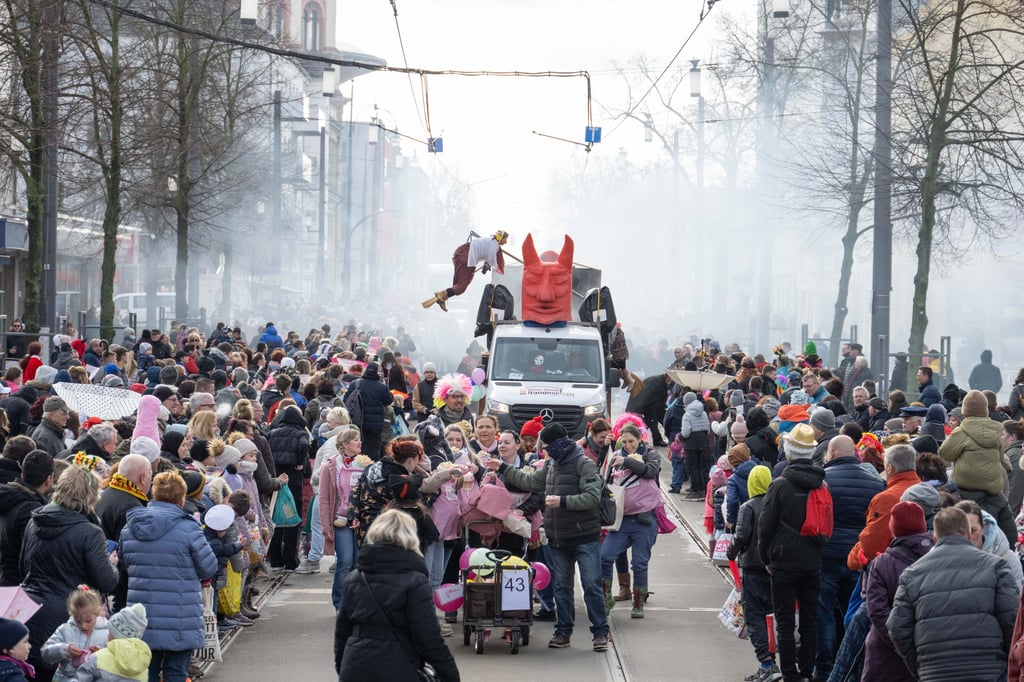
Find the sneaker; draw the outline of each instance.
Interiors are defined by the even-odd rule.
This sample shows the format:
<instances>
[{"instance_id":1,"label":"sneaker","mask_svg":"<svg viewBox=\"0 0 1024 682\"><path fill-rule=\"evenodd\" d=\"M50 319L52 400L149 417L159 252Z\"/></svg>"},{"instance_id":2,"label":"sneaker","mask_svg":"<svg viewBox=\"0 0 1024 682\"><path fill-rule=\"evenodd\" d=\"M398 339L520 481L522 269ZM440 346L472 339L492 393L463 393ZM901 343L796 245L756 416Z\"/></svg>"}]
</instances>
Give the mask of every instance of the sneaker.
<instances>
[{"instance_id":1,"label":"sneaker","mask_svg":"<svg viewBox=\"0 0 1024 682\"><path fill-rule=\"evenodd\" d=\"M245 627L253 626L255 623L255 621L251 619L240 613L237 613L230 617L236 624L240 626Z\"/></svg>"},{"instance_id":2,"label":"sneaker","mask_svg":"<svg viewBox=\"0 0 1024 682\"><path fill-rule=\"evenodd\" d=\"M449 637L454 634L454 630L451 624L443 620L439 621L440 629L442 637Z\"/></svg>"},{"instance_id":3,"label":"sneaker","mask_svg":"<svg viewBox=\"0 0 1024 682\"><path fill-rule=\"evenodd\" d=\"M270 571L270 575L278 575L282 573L286 570L283 566L271 566Z\"/></svg>"},{"instance_id":4,"label":"sneaker","mask_svg":"<svg viewBox=\"0 0 1024 682\"><path fill-rule=\"evenodd\" d=\"M553 610L544 609L540 609L534 614L533 618L535 621L548 622L552 622L556 621L556 612Z\"/></svg>"},{"instance_id":5,"label":"sneaker","mask_svg":"<svg viewBox=\"0 0 1024 682\"><path fill-rule=\"evenodd\" d=\"M301 564L293 571L297 574L314 574L320 572L320 561L315 561L303 560Z\"/></svg>"},{"instance_id":6,"label":"sneaker","mask_svg":"<svg viewBox=\"0 0 1024 682\"><path fill-rule=\"evenodd\" d=\"M670 488L668 492L672 494L681 494L681 490L678 488Z\"/></svg>"},{"instance_id":7,"label":"sneaker","mask_svg":"<svg viewBox=\"0 0 1024 682\"><path fill-rule=\"evenodd\" d=\"M776 682L783 679L780 669L777 665L773 664L770 668L759 667L754 677L754 682Z\"/></svg>"},{"instance_id":8,"label":"sneaker","mask_svg":"<svg viewBox=\"0 0 1024 682\"><path fill-rule=\"evenodd\" d=\"M217 624L218 630L229 630L240 626L240 623L236 620L234 618L225 616L219 620Z\"/></svg>"},{"instance_id":9,"label":"sneaker","mask_svg":"<svg viewBox=\"0 0 1024 682\"><path fill-rule=\"evenodd\" d=\"M564 633L560 633L556 632L549 642L548 645L549 648L566 648L570 647L570 636Z\"/></svg>"},{"instance_id":10,"label":"sneaker","mask_svg":"<svg viewBox=\"0 0 1024 682\"><path fill-rule=\"evenodd\" d=\"M598 635L593 638L593 650L597 652L607 651L609 639L607 635Z\"/></svg>"}]
</instances>

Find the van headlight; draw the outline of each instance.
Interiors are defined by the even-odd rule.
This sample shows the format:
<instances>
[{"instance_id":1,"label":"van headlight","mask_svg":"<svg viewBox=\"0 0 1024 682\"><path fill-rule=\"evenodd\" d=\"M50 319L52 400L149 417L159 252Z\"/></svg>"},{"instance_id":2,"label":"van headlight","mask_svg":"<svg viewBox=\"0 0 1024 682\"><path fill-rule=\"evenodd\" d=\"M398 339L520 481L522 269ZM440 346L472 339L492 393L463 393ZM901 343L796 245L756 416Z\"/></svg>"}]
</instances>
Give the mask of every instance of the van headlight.
<instances>
[{"instance_id":1,"label":"van headlight","mask_svg":"<svg viewBox=\"0 0 1024 682\"><path fill-rule=\"evenodd\" d=\"M509 405L505 403L490 399L486 403L486 408L488 412L492 413L509 414Z\"/></svg>"},{"instance_id":2,"label":"van headlight","mask_svg":"<svg viewBox=\"0 0 1024 682\"><path fill-rule=\"evenodd\" d=\"M583 412L585 416L601 416L605 414L605 402L600 402L585 406Z\"/></svg>"}]
</instances>

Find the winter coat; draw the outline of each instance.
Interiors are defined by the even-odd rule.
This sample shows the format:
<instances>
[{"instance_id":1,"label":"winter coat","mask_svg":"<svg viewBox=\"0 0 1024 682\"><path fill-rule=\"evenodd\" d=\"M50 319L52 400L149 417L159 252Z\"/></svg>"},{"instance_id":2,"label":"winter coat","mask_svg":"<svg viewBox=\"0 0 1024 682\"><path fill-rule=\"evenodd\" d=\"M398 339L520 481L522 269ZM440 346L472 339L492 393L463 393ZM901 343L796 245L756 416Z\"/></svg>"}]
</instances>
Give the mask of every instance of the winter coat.
<instances>
[{"instance_id":1,"label":"winter coat","mask_svg":"<svg viewBox=\"0 0 1024 682\"><path fill-rule=\"evenodd\" d=\"M0 657L0 682L29 682L23 669L16 664L13 659L9 659L6 657Z\"/></svg>"},{"instance_id":2,"label":"winter coat","mask_svg":"<svg viewBox=\"0 0 1024 682\"><path fill-rule=\"evenodd\" d=\"M441 636L424 559L414 552L393 545L367 545L359 551L357 570L351 572L345 580L342 606L337 615L334 644L335 666L340 682L404 682L418 680L417 671L425 661L430 663L444 682L459 682L459 672L454 659Z\"/></svg>"},{"instance_id":3,"label":"winter coat","mask_svg":"<svg viewBox=\"0 0 1024 682\"><path fill-rule=\"evenodd\" d=\"M37 388L30 386L23 386L19 391L3 401L3 407L7 413L10 424L11 432L10 436L21 435L29 435L32 430L30 414L30 407L38 398L40 394Z\"/></svg>"},{"instance_id":4,"label":"winter coat","mask_svg":"<svg viewBox=\"0 0 1024 682\"><path fill-rule=\"evenodd\" d=\"M584 455L581 448L575 444L572 449L560 457L548 457L542 467L532 472L514 469L502 463L500 470L508 482L522 489L561 497L559 507L544 507L544 528L550 544L555 547L572 547L600 540L601 527L598 507L600 503L604 483L596 465Z\"/></svg>"},{"instance_id":5,"label":"winter coat","mask_svg":"<svg viewBox=\"0 0 1024 682\"><path fill-rule=\"evenodd\" d=\"M749 498L748 489L748 477L751 470L760 463L752 459L741 463L733 471L732 475L728 478L726 486L726 501L725 520L726 524L736 526L739 509Z\"/></svg>"},{"instance_id":6,"label":"winter coat","mask_svg":"<svg viewBox=\"0 0 1024 682\"><path fill-rule=\"evenodd\" d=\"M975 366L969 375L968 384L971 389L984 391L985 390L991 390L998 394L1002 387L1002 377L999 368L993 365L989 355L988 362L983 358L981 363Z\"/></svg>"},{"instance_id":7,"label":"winter coat","mask_svg":"<svg viewBox=\"0 0 1024 682\"><path fill-rule=\"evenodd\" d=\"M38 653L47 639L68 617L66 602L68 597L83 582L104 595L112 592L118 583L117 571L109 560L105 539L100 528L92 523L86 516L51 503L39 508L34 511L26 529L22 547L21 568L24 575L23 590L42 607L26 623L29 629L32 647L31 664L44 663Z\"/></svg>"},{"instance_id":8,"label":"winter coat","mask_svg":"<svg viewBox=\"0 0 1024 682\"><path fill-rule=\"evenodd\" d=\"M641 443L637 453L641 458L631 457L624 451L619 451L616 455L622 454L624 460L620 466L612 468L614 482L625 487L623 497L624 515L637 515L652 511L662 503L658 483L661 461L661 455L653 448L648 448L645 444Z\"/></svg>"},{"instance_id":9,"label":"winter coat","mask_svg":"<svg viewBox=\"0 0 1024 682\"><path fill-rule=\"evenodd\" d=\"M891 640L909 668L923 682L937 682L971 680L997 680L1007 669L1007 657L1019 599L1010 571L1000 559L975 548L965 536L948 536L939 539L934 548L902 572L887 624Z\"/></svg>"},{"instance_id":10,"label":"winter coat","mask_svg":"<svg viewBox=\"0 0 1024 682\"><path fill-rule=\"evenodd\" d=\"M37 491L18 479L0 488L0 517L4 517L0 526L0 585L9 586L19 585L24 577L20 563L24 534L33 511L47 504L47 499Z\"/></svg>"},{"instance_id":11,"label":"winter coat","mask_svg":"<svg viewBox=\"0 0 1024 682\"><path fill-rule=\"evenodd\" d=\"M698 400L693 400L684 409L684 413L681 421L680 436L684 444L684 448L688 449L692 446L687 442L694 439L696 434L703 432L705 447L710 430L710 422L705 412L703 404Z\"/></svg>"},{"instance_id":12,"label":"winter coat","mask_svg":"<svg viewBox=\"0 0 1024 682\"><path fill-rule=\"evenodd\" d=\"M21 467L16 461L2 457L0 457L0 484L7 484L19 478L21 474Z\"/></svg>"},{"instance_id":13,"label":"winter coat","mask_svg":"<svg viewBox=\"0 0 1024 682\"><path fill-rule=\"evenodd\" d=\"M152 654L150 649L143 640L135 638L113 639L102 649L89 657L78 670L75 682L122 682L131 681L146 682Z\"/></svg>"},{"instance_id":14,"label":"winter coat","mask_svg":"<svg viewBox=\"0 0 1024 682\"><path fill-rule=\"evenodd\" d=\"M629 398L625 411L642 415L663 411L668 393L668 374L662 373L647 378L643 380L641 389L636 395Z\"/></svg>"},{"instance_id":15,"label":"winter coat","mask_svg":"<svg viewBox=\"0 0 1024 682\"><path fill-rule=\"evenodd\" d=\"M1021 557L1010 546L1005 534L1000 529L995 518L988 512L982 509L983 537L981 550L1001 558L1010 570L1014 580L1017 590L1020 591L1024 582L1024 568L1022 568Z\"/></svg>"},{"instance_id":16,"label":"winter coat","mask_svg":"<svg viewBox=\"0 0 1024 682\"><path fill-rule=\"evenodd\" d=\"M322 410L337 407L343 407L344 404L341 398L331 395L316 395L307 405L304 414L307 428L312 432L315 425L321 421L320 415Z\"/></svg>"},{"instance_id":17,"label":"winter coat","mask_svg":"<svg viewBox=\"0 0 1024 682\"><path fill-rule=\"evenodd\" d=\"M358 425L363 431L374 432L384 431L385 425L385 408L393 404L393 396L385 385L381 382L378 372L368 368L363 374L362 378L356 381L349 387L349 391L356 389L360 392L363 412L363 423Z\"/></svg>"},{"instance_id":18,"label":"winter coat","mask_svg":"<svg viewBox=\"0 0 1024 682\"><path fill-rule=\"evenodd\" d=\"M128 510L145 506L148 502L126 491L115 488L106 488L95 508L95 514L99 518L101 527L108 540L117 541L126 523Z\"/></svg>"},{"instance_id":19,"label":"winter coat","mask_svg":"<svg viewBox=\"0 0 1024 682\"><path fill-rule=\"evenodd\" d=\"M896 650L890 638L886 624L901 575L906 568L928 552L935 545L931 532L894 538L889 548L872 562L868 579L865 602L871 625L864 647L864 666L862 679L874 682L914 682L915 678Z\"/></svg>"},{"instance_id":20,"label":"winter coat","mask_svg":"<svg viewBox=\"0 0 1024 682\"><path fill-rule=\"evenodd\" d=\"M258 343L265 343L267 346L267 353L277 348L283 348L283 340L279 335L274 325L267 325L264 332L258 339Z\"/></svg>"},{"instance_id":21,"label":"winter coat","mask_svg":"<svg viewBox=\"0 0 1024 682\"><path fill-rule=\"evenodd\" d=\"M685 407L681 399L675 399L669 406L666 412L663 422L663 426L667 439L670 443L681 430Z\"/></svg>"},{"instance_id":22,"label":"winter coat","mask_svg":"<svg viewBox=\"0 0 1024 682\"><path fill-rule=\"evenodd\" d=\"M60 452L66 449L64 438L64 429L48 419L43 418L39 424L31 431L30 436L36 443L38 449L45 451L53 457L57 457Z\"/></svg>"},{"instance_id":23,"label":"winter coat","mask_svg":"<svg viewBox=\"0 0 1024 682\"><path fill-rule=\"evenodd\" d=\"M354 465L342 466L340 487L339 482L338 467L344 463L341 454L327 458L321 470L317 488L318 494L319 516L321 527L324 537L324 553L329 554L334 553L334 535L333 520L338 517L347 518L350 496L357 483L364 473L362 468Z\"/></svg>"},{"instance_id":24,"label":"winter coat","mask_svg":"<svg viewBox=\"0 0 1024 682\"><path fill-rule=\"evenodd\" d=\"M268 440L276 468L280 469L284 467L308 467L310 440L301 411L297 409L285 409L272 426L268 436Z\"/></svg>"},{"instance_id":25,"label":"winter coat","mask_svg":"<svg viewBox=\"0 0 1024 682\"><path fill-rule=\"evenodd\" d=\"M56 457L69 460L75 453L84 452L88 455L92 455L109 462L111 454L102 449L89 432L86 432L68 448L63 449Z\"/></svg>"},{"instance_id":26,"label":"winter coat","mask_svg":"<svg viewBox=\"0 0 1024 682\"><path fill-rule=\"evenodd\" d=\"M1003 493L1005 475L1002 460L1001 428L998 423L986 417L967 417L940 445L938 454L944 460L953 464L951 479L960 489L983 491L991 495L999 495Z\"/></svg>"},{"instance_id":27,"label":"winter coat","mask_svg":"<svg viewBox=\"0 0 1024 682\"><path fill-rule=\"evenodd\" d=\"M942 397L938 389L932 381L929 381L924 384L919 384L918 388L920 393L919 399L926 407L930 407L933 404L940 402Z\"/></svg>"},{"instance_id":28,"label":"winter coat","mask_svg":"<svg viewBox=\"0 0 1024 682\"><path fill-rule=\"evenodd\" d=\"M825 548L823 559L845 560L856 543L866 523L868 509L875 496L885 490L885 484L879 478L868 473L863 469L855 456L837 457L824 465L825 478L833 498L834 527L832 536Z\"/></svg>"},{"instance_id":29,"label":"winter coat","mask_svg":"<svg viewBox=\"0 0 1024 682\"><path fill-rule=\"evenodd\" d=\"M1015 516L1020 511L1021 505L1024 500L1024 471L1020 467L1020 461L1024 445L1024 441L1016 441L1007 447L1004 454L1011 464L1011 471L1009 475L1009 491L1008 502L1011 514Z\"/></svg>"},{"instance_id":30,"label":"winter coat","mask_svg":"<svg viewBox=\"0 0 1024 682\"><path fill-rule=\"evenodd\" d=\"M789 464L781 476L773 481L766 494L758 524L758 552L763 565L770 565L773 570L789 571L795 573L819 573L823 548L813 539L800 536L800 530L805 520L807 501L810 491L821 486L824 481L825 471L807 460L795 460Z\"/></svg>"},{"instance_id":31,"label":"winter coat","mask_svg":"<svg viewBox=\"0 0 1024 682\"><path fill-rule=\"evenodd\" d=\"M1024 418L1024 384L1014 384L1011 390L1010 398L1008 404L1011 410L1011 418L1018 419Z\"/></svg>"},{"instance_id":32,"label":"winter coat","mask_svg":"<svg viewBox=\"0 0 1024 682\"><path fill-rule=\"evenodd\" d=\"M876 412L875 416L871 418L867 431L878 432L885 430L885 422L886 422L894 417L888 410L883 410Z\"/></svg>"},{"instance_id":33,"label":"winter coat","mask_svg":"<svg viewBox=\"0 0 1024 682\"><path fill-rule=\"evenodd\" d=\"M892 507L899 502L904 491L911 486L921 482L915 471L896 473L885 480L886 489L874 496L868 507L865 526L847 557L847 563L849 570L860 571L863 567L860 556L863 552L865 563L886 550L892 538L889 523Z\"/></svg>"},{"instance_id":34,"label":"winter coat","mask_svg":"<svg viewBox=\"0 0 1024 682\"><path fill-rule=\"evenodd\" d=\"M197 522L176 505L160 501L151 501L148 506L130 510L118 546L119 557L129 576L128 604L142 603L146 608L148 623L143 639L153 650L184 651L202 647L204 642L203 604L200 581L212 578L218 570L217 559L203 535L203 531Z\"/></svg>"},{"instance_id":35,"label":"winter coat","mask_svg":"<svg viewBox=\"0 0 1024 682\"><path fill-rule=\"evenodd\" d=\"M388 455L367 467L351 491L348 513L348 523L354 530L357 542L361 545L370 526L385 507L394 497L388 481L391 476L402 476L409 475L408 471ZM353 521L358 521L358 525L354 527Z\"/></svg>"},{"instance_id":36,"label":"winter coat","mask_svg":"<svg viewBox=\"0 0 1024 682\"><path fill-rule=\"evenodd\" d=\"M817 439L817 445L812 455L812 461L819 466L824 466L824 457L827 451L829 441L834 437L839 435L839 428L834 428L823 432L823 435Z\"/></svg>"},{"instance_id":37,"label":"winter coat","mask_svg":"<svg viewBox=\"0 0 1024 682\"><path fill-rule=\"evenodd\" d=\"M104 617L99 617L89 635L85 636L72 618L56 629L43 646L40 653L44 661L57 666L58 672L65 680L74 678L76 669L72 656L69 651L69 646L73 644L81 649L88 650L92 645L102 649L107 645L108 635L107 621Z\"/></svg>"}]
</instances>

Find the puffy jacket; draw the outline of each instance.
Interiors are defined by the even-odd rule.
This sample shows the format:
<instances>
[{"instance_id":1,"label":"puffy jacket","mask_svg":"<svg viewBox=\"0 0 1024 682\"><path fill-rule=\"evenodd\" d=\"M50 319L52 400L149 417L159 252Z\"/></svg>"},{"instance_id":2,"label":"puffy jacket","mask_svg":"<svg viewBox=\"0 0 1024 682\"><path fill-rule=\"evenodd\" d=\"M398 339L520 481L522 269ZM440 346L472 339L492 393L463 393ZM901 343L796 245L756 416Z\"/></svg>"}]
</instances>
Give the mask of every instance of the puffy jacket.
<instances>
[{"instance_id":1,"label":"puffy jacket","mask_svg":"<svg viewBox=\"0 0 1024 682\"><path fill-rule=\"evenodd\" d=\"M837 457L824 465L825 481L828 483L833 500L834 523L833 534L824 551L823 559L846 559L866 524L867 512L873 498L885 489L885 484L877 476L873 476L864 470L855 456Z\"/></svg>"},{"instance_id":2,"label":"puffy jacket","mask_svg":"<svg viewBox=\"0 0 1024 682\"><path fill-rule=\"evenodd\" d=\"M68 596L83 582L102 594L113 592L118 582L118 573L109 561L103 532L84 515L51 503L35 510L27 526L22 547L21 568L24 575L23 588L41 607L26 624L29 628L32 651L29 662L33 665L44 668L44 673L53 667L43 661L39 652L47 639L68 617L66 603Z\"/></svg>"},{"instance_id":3,"label":"puffy jacket","mask_svg":"<svg viewBox=\"0 0 1024 682\"><path fill-rule=\"evenodd\" d=\"M1000 529L995 518L988 512L982 509L983 539L981 549L1002 559L1010 570L1017 588L1019 592L1024 582L1024 567L1022 567L1021 558L1010 546L1005 534Z\"/></svg>"},{"instance_id":4,"label":"puffy jacket","mask_svg":"<svg viewBox=\"0 0 1024 682\"><path fill-rule=\"evenodd\" d=\"M759 539L758 530L759 519L763 508L763 500L771 481L771 473L767 467L762 465L749 473L747 484L747 491L749 498L738 510L734 541L729 550L728 555L731 560L739 559L739 566L745 570L765 574L765 565L761 560L758 550Z\"/></svg>"},{"instance_id":5,"label":"puffy jacket","mask_svg":"<svg viewBox=\"0 0 1024 682\"><path fill-rule=\"evenodd\" d=\"M269 352L277 348L283 348L283 340L279 335L274 325L268 325L265 329L264 333L258 338L258 343L265 343L267 346L267 351L269 356Z\"/></svg>"},{"instance_id":6,"label":"puffy jacket","mask_svg":"<svg viewBox=\"0 0 1024 682\"><path fill-rule=\"evenodd\" d=\"M310 442L309 435L305 427L305 421L299 409L286 408L272 426L267 438L269 443L276 468L303 466L308 465Z\"/></svg>"},{"instance_id":7,"label":"puffy jacket","mask_svg":"<svg viewBox=\"0 0 1024 682\"><path fill-rule=\"evenodd\" d=\"M895 649L887 629L886 622L891 611L894 597L902 572L934 546L934 540L930 532L894 538L890 547L871 564L867 585L865 602L871 625L864 647L865 656L862 679L874 682L914 682L915 678Z\"/></svg>"},{"instance_id":8,"label":"puffy jacket","mask_svg":"<svg viewBox=\"0 0 1024 682\"><path fill-rule=\"evenodd\" d=\"M342 606L337 615L334 643L334 660L339 682L414 681L418 679L417 671L424 661L429 662L444 682L456 682L460 679L455 660L441 637L425 562L417 553L392 545L368 545L360 549L356 569L345 580Z\"/></svg>"},{"instance_id":9,"label":"puffy jacket","mask_svg":"<svg viewBox=\"0 0 1024 682\"><path fill-rule=\"evenodd\" d=\"M363 423L359 425L364 431L374 432L383 430L385 426L385 408L393 403L393 397L389 390L380 380L379 373L371 368L364 371L362 378L356 381L349 387L349 391L358 389L361 396L363 416Z\"/></svg>"},{"instance_id":10,"label":"puffy jacket","mask_svg":"<svg viewBox=\"0 0 1024 682\"><path fill-rule=\"evenodd\" d=\"M725 518L726 524L736 525L740 506L749 499L748 488L748 477L752 469L761 463L752 459L743 462L734 469L726 484L726 503Z\"/></svg>"},{"instance_id":11,"label":"puffy jacket","mask_svg":"<svg viewBox=\"0 0 1024 682\"><path fill-rule=\"evenodd\" d=\"M847 559L848 568L858 572L863 566L860 555L863 554L866 561L870 561L884 551L888 546L892 538L889 523L892 507L899 502L904 491L911 486L921 482L915 471L892 474L885 481L886 489L874 496L869 504L866 516L866 523L856 542L849 552Z\"/></svg>"},{"instance_id":12,"label":"puffy jacket","mask_svg":"<svg viewBox=\"0 0 1024 682\"><path fill-rule=\"evenodd\" d=\"M200 581L211 579L217 572L218 563L197 521L176 505L160 501L151 501L148 506L130 510L118 546L119 557L128 574L128 605L142 603L146 608L148 623L143 639L153 650L182 651L201 647L204 642L203 606Z\"/></svg>"},{"instance_id":13,"label":"puffy jacket","mask_svg":"<svg viewBox=\"0 0 1024 682\"><path fill-rule=\"evenodd\" d=\"M839 428L834 428L823 432L823 435L817 439L817 445L812 456L812 461L819 466L823 466L824 462L824 458L827 451L828 445L831 439L839 435Z\"/></svg>"},{"instance_id":14,"label":"puffy jacket","mask_svg":"<svg viewBox=\"0 0 1024 682\"><path fill-rule=\"evenodd\" d=\"M992 495L1002 494L1005 473L1002 464L1001 427L999 423L985 417L967 417L940 445L938 454L944 460L953 464L952 480L959 488L984 491Z\"/></svg>"},{"instance_id":15,"label":"puffy jacket","mask_svg":"<svg viewBox=\"0 0 1024 682\"><path fill-rule=\"evenodd\" d=\"M693 400L684 409L684 413L681 422L680 436L683 440L685 445L687 440L691 439L695 433L705 432L705 438L710 430L710 422L705 412L703 404L697 400Z\"/></svg>"},{"instance_id":16,"label":"puffy jacket","mask_svg":"<svg viewBox=\"0 0 1024 682\"><path fill-rule=\"evenodd\" d=\"M929 381L924 384L919 384L919 399L926 407L930 407L933 404L940 402L942 398L941 394L938 389L932 381Z\"/></svg>"},{"instance_id":17,"label":"puffy jacket","mask_svg":"<svg viewBox=\"0 0 1024 682\"><path fill-rule=\"evenodd\" d=\"M663 421L663 427L668 441L671 442L674 438L681 430L683 416L685 408L681 399L674 400L668 408Z\"/></svg>"},{"instance_id":18,"label":"puffy jacket","mask_svg":"<svg viewBox=\"0 0 1024 682\"><path fill-rule=\"evenodd\" d=\"M603 483L596 464L584 455L580 447L575 444L573 448L559 458L549 457L542 468L529 472L512 468L502 463L500 470L508 482L522 490L541 492L562 497L560 507L544 507L544 528L550 544L556 547L569 547L599 541L601 528L599 512Z\"/></svg>"},{"instance_id":19,"label":"puffy jacket","mask_svg":"<svg viewBox=\"0 0 1024 682\"><path fill-rule=\"evenodd\" d=\"M807 502L810 491L821 486L824 481L825 471L808 460L795 460L789 464L781 476L773 481L766 494L758 524L758 552L763 564L771 566L773 570L790 571L794 573L819 572L823 547L814 540L800 535L800 530L805 520Z\"/></svg>"},{"instance_id":20,"label":"puffy jacket","mask_svg":"<svg viewBox=\"0 0 1024 682\"><path fill-rule=\"evenodd\" d=\"M108 639L108 630L106 618L97 617L94 627L87 636L80 630L72 617L62 625L48 638L41 651L41 655L44 660L58 667L58 671L65 680L74 678L76 667L68 648L73 644L81 649L88 649L94 646L101 649L107 645Z\"/></svg>"},{"instance_id":21,"label":"puffy jacket","mask_svg":"<svg viewBox=\"0 0 1024 682\"><path fill-rule=\"evenodd\" d=\"M47 498L17 479L6 485L0 486L0 517L3 517L0 526L0 585L9 586L19 585L24 578L20 563L24 534L33 511L47 504Z\"/></svg>"},{"instance_id":22,"label":"puffy jacket","mask_svg":"<svg viewBox=\"0 0 1024 682\"><path fill-rule=\"evenodd\" d=\"M89 657L78 670L75 677L76 682L119 682L148 680L148 670L152 655L150 649L143 640L134 638L110 640L104 648Z\"/></svg>"},{"instance_id":23,"label":"puffy jacket","mask_svg":"<svg viewBox=\"0 0 1024 682\"><path fill-rule=\"evenodd\" d=\"M911 671L923 682L958 682L964 680L997 680L1004 674L1019 597L1009 570L999 558L975 548L965 536L948 536L939 539L934 549L903 571L886 626L893 643Z\"/></svg>"}]
</instances>

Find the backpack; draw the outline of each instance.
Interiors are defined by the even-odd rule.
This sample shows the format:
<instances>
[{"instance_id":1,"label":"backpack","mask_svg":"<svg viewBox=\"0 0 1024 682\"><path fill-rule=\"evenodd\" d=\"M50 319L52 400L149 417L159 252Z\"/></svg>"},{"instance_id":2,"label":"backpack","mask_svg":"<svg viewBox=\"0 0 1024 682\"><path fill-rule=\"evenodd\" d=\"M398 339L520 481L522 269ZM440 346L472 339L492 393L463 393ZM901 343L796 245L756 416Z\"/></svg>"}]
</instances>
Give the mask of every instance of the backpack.
<instances>
[{"instance_id":1,"label":"backpack","mask_svg":"<svg viewBox=\"0 0 1024 682\"><path fill-rule=\"evenodd\" d=\"M805 518L799 533L803 537L811 540L820 547L824 547L832 536L833 530L833 501L827 483L823 482L821 486L810 491L807 500Z\"/></svg>"},{"instance_id":2,"label":"backpack","mask_svg":"<svg viewBox=\"0 0 1024 682\"><path fill-rule=\"evenodd\" d=\"M344 402L345 406L349 413L350 422L357 426L362 427L363 419L363 407L359 384L361 380L353 381L345 395Z\"/></svg>"},{"instance_id":3,"label":"backpack","mask_svg":"<svg viewBox=\"0 0 1024 682\"><path fill-rule=\"evenodd\" d=\"M612 491L609 487L607 480L603 480L603 484L601 494L601 498L598 507L601 527L608 527L615 526L617 520L621 521L619 510ZM585 455L577 459L576 473L578 477L582 475L583 467L586 459Z\"/></svg>"}]
</instances>

